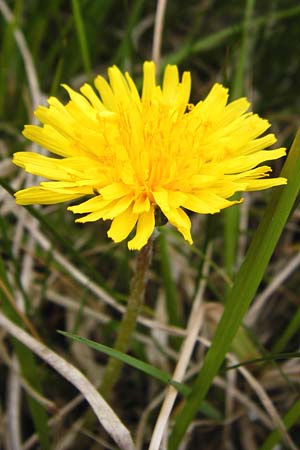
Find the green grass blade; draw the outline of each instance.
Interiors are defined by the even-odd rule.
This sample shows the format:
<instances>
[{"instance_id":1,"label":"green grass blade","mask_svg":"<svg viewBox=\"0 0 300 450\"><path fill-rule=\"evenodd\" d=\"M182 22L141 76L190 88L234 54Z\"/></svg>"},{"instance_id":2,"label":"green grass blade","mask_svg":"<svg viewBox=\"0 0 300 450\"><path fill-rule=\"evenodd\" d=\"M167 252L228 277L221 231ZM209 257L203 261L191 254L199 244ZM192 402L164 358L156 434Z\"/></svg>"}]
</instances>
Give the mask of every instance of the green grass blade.
<instances>
[{"instance_id":1,"label":"green grass blade","mask_svg":"<svg viewBox=\"0 0 300 450\"><path fill-rule=\"evenodd\" d=\"M252 31L251 25L253 20L252 17L254 9L255 4L255 0L247 0L246 2L244 16L241 45L239 49L237 61L235 65L235 69L234 73L233 82L231 88L231 100L234 100L244 95L244 87L245 77L247 70L249 66L249 62L252 46L252 41L255 35Z\"/></svg>"},{"instance_id":2,"label":"green grass blade","mask_svg":"<svg viewBox=\"0 0 300 450\"><path fill-rule=\"evenodd\" d=\"M285 330L283 330L278 339L275 343L272 349L271 353L275 354L281 352L285 347L288 342L292 337L294 334L299 333L300 325L300 311L298 310L297 310L294 316L293 316Z\"/></svg>"},{"instance_id":3,"label":"green grass blade","mask_svg":"<svg viewBox=\"0 0 300 450\"><path fill-rule=\"evenodd\" d=\"M10 63L10 56L12 53L11 49L14 44L13 38L13 34L15 23L11 23L6 25L3 30L2 39L0 50L0 63L1 61L0 68L0 117L3 118L5 112L4 110L5 100L7 93L7 89L8 85L7 81L8 67ZM5 60L5 64L3 63Z\"/></svg>"},{"instance_id":4,"label":"green grass blade","mask_svg":"<svg viewBox=\"0 0 300 450\"><path fill-rule=\"evenodd\" d=\"M49 97L54 96L55 96L58 88L61 82L62 76L62 70L64 65L64 61L63 57L60 57L56 66L54 73L52 84L50 89L50 93Z\"/></svg>"},{"instance_id":5,"label":"green grass blade","mask_svg":"<svg viewBox=\"0 0 300 450\"><path fill-rule=\"evenodd\" d=\"M264 216L252 241L243 263L237 275L235 282L227 300L223 314L218 326L211 346L205 358L203 367L194 384L191 394L176 419L173 431L170 438L169 450L175 450L180 443L189 425L193 419L223 361L226 354L237 331L262 279L269 261L289 215L300 188L300 129L296 136L281 174L289 180L287 185L276 189L272 196Z\"/></svg>"},{"instance_id":6,"label":"green grass blade","mask_svg":"<svg viewBox=\"0 0 300 450\"><path fill-rule=\"evenodd\" d=\"M20 364L21 373L30 385L38 392L42 392L41 384L37 366L34 356L30 350L16 339L12 339L14 351ZM50 434L48 424L48 417L44 407L28 394L27 399L34 426L38 435L41 447L46 450L50 450ZM1 308L7 317L8 317L15 323L20 326L22 326L21 320L17 313L12 306L7 298L6 291L0 287L0 296ZM8 291L12 294L12 290L8 280L3 261L0 254L0 280Z\"/></svg>"},{"instance_id":7,"label":"green grass blade","mask_svg":"<svg viewBox=\"0 0 300 450\"><path fill-rule=\"evenodd\" d=\"M90 262L79 253L74 247L55 227L51 222L48 217L46 217L36 208L32 206L23 206L31 215L37 219L41 226L41 227L53 245L53 248L62 248L66 254L68 254L76 264L80 267L84 268L84 273L88 275L94 281L99 283L103 287L108 290L104 280L101 276L99 272L95 268L91 266ZM14 192L10 186L5 180L0 177L0 185L9 193L13 196Z\"/></svg>"},{"instance_id":8,"label":"green grass blade","mask_svg":"<svg viewBox=\"0 0 300 450\"><path fill-rule=\"evenodd\" d=\"M91 75L91 65L88 45L83 21L81 12L79 2L78 0L72 0L72 6L75 23L81 52L84 67L86 74L88 80L91 81L92 76Z\"/></svg>"},{"instance_id":9,"label":"green grass blade","mask_svg":"<svg viewBox=\"0 0 300 450\"><path fill-rule=\"evenodd\" d=\"M63 335L74 340L82 343L90 347L107 355L115 358L135 368L144 372L162 382L166 384L170 384L171 380L170 375L151 365L129 355L118 351L110 347L79 336L75 334L58 330L58 332ZM176 388L180 387L180 392L185 393L186 396L188 392L188 387L183 385L179 383L176 383Z\"/></svg>"},{"instance_id":10,"label":"green grass blade","mask_svg":"<svg viewBox=\"0 0 300 450\"><path fill-rule=\"evenodd\" d=\"M232 84L230 92L231 92L230 99L234 100L243 96L244 94L244 87L245 77L248 68L252 45L251 44L251 34L254 35L251 31L252 18L255 2L255 0L247 0L245 7L241 45L240 46L235 66L235 70ZM227 273L230 277L234 277L234 267L236 259L236 254L238 245L240 217L240 209L237 205L233 207L225 209L224 214L225 223L224 226L224 233L225 237L224 244L225 266ZM236 195L235 199L239 199L241 195Z\"/></svg>"},{"instance_id":11,"label":"green grass blade","mask_svg":"<svg viewBox=\"0 0 300 450\"><path fill-rule=\"evenodd\" d=\"M162 67L169 63L170 64L177 64L183 61L192 54L198 54L202 52L209 51L224 43L228 39L240 33L243 28L243 24L235 24L218 31L196 41L192 45L190 42L183 44L178 51L168 55L162 60ZM254 32L270 20L274 22L286 19L300 14L300 5L295 7L289 8L277 11L273 14L258 17L252 21L251 26Z\"/></svg>"},{"instance_id":12,"label":"green grass blade","mask_svg":"<svg viewBox=\"0 0 300 450\"><path fill-rule=\"evenodd\" d=\"M262 357L250 359L246 361L226 367L226 371L230 370L235 369L242 366L250 365L258 363L263 363L289 359L296 358L300 358L300 352L289 352L285 353L279 353L266 355Z\"/></svg>"},{"instance_id":13,"label":"green grass blade","mask_svg":"<svg viewBox=\"0 0 300 450\"><path fill-rule=\"evenodd\" d=\"M76 334L79 328L81 323L82 323L84 310L86 302L87 292L88 291L84 290L83 294L79 300L78 305L78 309L76 313L74 318L74 322L72 331L75 335Z\"/></svg>"},{"instance_id":14,"label":"green grass blade","mask_svg":"<svg viewBox=\"0 0 300 450\"><path fill-rule=\"evenodd\" d=\"M300 404L299 400L297 400L283 418L283 422L285 425L287 430L288 430L297 422L299 422L300 414ZM281 440L281 436L279 431L277 430L273 430L269 435L259 450L273 450L278 445Z\"/></svg>"},{"instance_id":15,"label":"green grass blade","mask_svg":"<svg viewBox=\"0 0 300 450\"><path fill-rule=\"evenodd\" d=\"M168 248L168 244L164 230L163 230L161 226L160 233L158 238L159 250L159 258L161 265L161 270L166 300L167 309L169 321L168 322L173 325L179 326L181 325L179 303L176 286L173 279L171 269L170 257Z\"/></svg>"},{"instance_id":16,"label":"green grass blade","mask_svg":"<svg viewBox=\"0 0 300 450\"><path fill-rule=\"evenodd\" d=\"M59 333L78 342L80 342L88 346L109 356L111 356L131 366L162 382L162 383L171 385L181 393L185 397L190 394L191 389L185 384L173 381L169 374L151 365L129 355L115 350L112 348L68 332L58 330ZM221 419L220 413L211 405L205 401L200 408L201 412L207 416L217 420Z\"/></svg>"},{"instance_id":17,"label":"green grass blade","mask_svg":"<svg viewBox=\"0 0 300 450\"><path fill-rule=\"evenodd\" d=\"M224 210L224 264L227 274L230 278L234 278L234 272L236 257L239 233L240 211L239 206L237 205ZM233 199L238 200L240 196L235 195ZM230 287L226 285L227 292L230 292Z\"/></svg>"},{"instance_id":18,"label":"green grass blade","mask_svg":"<svg viewBox=\"0 0 300 450\"><path fill-rule=\"evenodd\" d=\"M134 28L138 24L144 4L144 0L135 0L130 7L130 13L127 22L127 27L126 29L120 45L117 51L114 59L114 63L118 64L122 68L128 68L128 62L130 62L132 58L133 48L132 35Z\"/></svg>"}]
</instances>

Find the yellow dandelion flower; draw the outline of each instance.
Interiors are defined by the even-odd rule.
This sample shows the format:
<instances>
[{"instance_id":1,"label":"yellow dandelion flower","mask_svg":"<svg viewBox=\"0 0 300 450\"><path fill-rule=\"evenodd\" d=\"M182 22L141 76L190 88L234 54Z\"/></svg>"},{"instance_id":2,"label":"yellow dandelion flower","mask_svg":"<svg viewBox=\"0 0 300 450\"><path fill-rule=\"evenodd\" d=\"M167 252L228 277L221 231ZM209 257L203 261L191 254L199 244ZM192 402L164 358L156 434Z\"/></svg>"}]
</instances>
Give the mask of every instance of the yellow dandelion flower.
<instances>
[{"instance_id":1,"label":"yellow dandelion flower","mask_svg":"<svg viewBox=\"0 0 300 450\"><path fill-rule=\"evenodd\" d=\"M59 156L59 158L46 157L32 152L19 152L14 154L13 162L30 173L52 180L16 192L17 204L50 204L72 200L89 195L89 199L68 209L74 213L85 214L76 221L81 223L102 220L112 220L108 235L116 242L124 241L135 227L135 236L128 243L129 249L140 249L146 244L154 229L155 223L155 209L159 208L171 224L175 226L188 242L192 243L190 219L185 210L203 214L213 214L236 203L229 198L236 192L259 190L287 183L284 178L266 179L271 168L261 163L282 157L286 153L284 148L265 150L277 141L273 134L262 135L270 126L269 122L248 111L249 102L244 97L228 104L228 90L220 84L215 84L205 99L194 105L189 104L191 81L190 73L185 71L180 82L177 66L168 65L165 70L162 86L157 85L155 78L155 66L153 62L145 62L143 86L141 96L128 72L124 76L115 65L108 69L109 82L99 75L95 80L95 86L100 96L87 83L82 86L79 93L64 85L71 99L65 106L53 96L48 99L49 107L39 106L34 114L43 123L43 127L27 125L23 132L24 136Z\"/></svg>"}]
</instances>

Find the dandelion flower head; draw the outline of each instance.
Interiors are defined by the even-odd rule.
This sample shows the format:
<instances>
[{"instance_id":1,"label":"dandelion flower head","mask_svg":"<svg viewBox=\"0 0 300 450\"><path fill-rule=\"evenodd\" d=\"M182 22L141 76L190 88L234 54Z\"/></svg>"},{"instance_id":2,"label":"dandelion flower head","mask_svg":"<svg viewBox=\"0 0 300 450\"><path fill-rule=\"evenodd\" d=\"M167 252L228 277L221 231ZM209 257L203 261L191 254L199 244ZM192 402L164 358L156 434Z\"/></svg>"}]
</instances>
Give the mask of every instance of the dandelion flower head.
<instances>
[{"instance_id":1,"label":"dandelion flower head","mask_svg":"<svg viewBox=\"0 0 300 450\"><path fill-rule=\"evenodd\" d=\"M282 157L286 153L284 148L266 150L277 141L273 134L264 134L270 125L268 121L249 111L249 102L243 97L228 104L228 90L220 84L215 84L205 99L193 105L189 104L191 81L190 72L184 72L180 81L177 67L169 64L165 69L162 86L156 83L154 62L145 62L143 68L143 87L140 95L131 77L114 66L108 69L109 82L99 75L95 80L95 91L88 83L82 86L79 93L64 85L71 100L65 106L55 97L48 98L49 107L39 106L34 113L44 126L26 125L23 133L25 137L47 149L59 157L50 157L27 151L14 154L13 162L28 172L50 180L16 192L16 201L20 204L51 204L83 198L83 202L68 208L71 212L82 215L76 222L93 222L99 220L112 220L107 235L117 243L127 238L135 228L135 235L128 243L129 249L140 249L146 244L155 227L155 210L159 208L172 225L176 227L188 242L192 243L190 218L186 210L202 214L213 214L237 202L229 199L237 192L260 190L287 183L284 178L267 178L271 168L261 163Z\"/></svg>"}]
</instances>

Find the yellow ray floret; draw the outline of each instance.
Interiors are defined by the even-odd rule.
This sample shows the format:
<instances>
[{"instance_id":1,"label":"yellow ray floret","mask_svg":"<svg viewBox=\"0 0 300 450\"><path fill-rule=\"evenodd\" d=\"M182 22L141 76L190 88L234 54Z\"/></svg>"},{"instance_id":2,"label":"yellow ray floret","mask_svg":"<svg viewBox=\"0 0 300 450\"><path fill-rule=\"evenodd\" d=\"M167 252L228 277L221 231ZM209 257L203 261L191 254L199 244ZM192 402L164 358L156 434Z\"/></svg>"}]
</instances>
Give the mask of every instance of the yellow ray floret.
<instances>
[{"instance_id":1,"label":"yellow ray floret","mask_svg":"<svg viewBox=\"0 0 300 450\"><path fill-rule=\"evenodd\" d=\"M112 220L107 235L117 243L126 239L135 228L135 236L128 241L128 247L133 250L142 248L147 242L155 227L155 208L160 209L170 222L191 245L191 222L186 210L204 214L213 214L236 203L230 199L234 193L239 192L265 189L287 183L284 178L268 178L270 167L261 163L282 157L286 153L284 148L266 150L277 141L273 134L264 134L270 125L267 121L248 111L249 103L244 97L228 104L228 90L220 84L215 84L205 99L194 105L189 104L191 81L190 73L185 71L181 79L176 65L168 65L165 69L162 86L156 83L154 62L145 62L143 67L144 77L141 96L129 74L123 75L116 65L108 69L108 82L102 75L95 78L95 91L88 83L81 86L80 93L64 85L71 100L64 106L57 98L48 98L49 107L38 107L35 113L44 126L26 125L23 133L25 137L37 143L59 157L48 157L30 152L19 152L14 154L13 162L28 172L47 179L38 186L20 190L15 194L17 203L26 205L35 203L50 204L73 200L84 197L84 201L67 209L82 216L76 220L81 223L101 220Z\"/></svg>"}]
</instances>

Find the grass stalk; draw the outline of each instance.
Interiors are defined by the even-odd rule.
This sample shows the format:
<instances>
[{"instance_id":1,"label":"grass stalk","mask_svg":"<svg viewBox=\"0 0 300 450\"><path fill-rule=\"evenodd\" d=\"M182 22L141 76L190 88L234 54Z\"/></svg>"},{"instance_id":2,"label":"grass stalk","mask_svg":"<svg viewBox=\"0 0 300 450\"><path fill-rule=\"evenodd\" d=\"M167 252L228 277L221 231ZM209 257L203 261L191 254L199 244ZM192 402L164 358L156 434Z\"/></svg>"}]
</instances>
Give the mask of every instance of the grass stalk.
<instances>
[{"instance_id":1,"label":"grass stalk","mask_svg":"<svg viewBox=\"0 0 300 450\"><path fill-rule=\"evenodd\" d=\"M10 318L16 325L20 326L24 323L34 336L37 336L37 334L25 315L16 309L15 303L13 303L12 292L13 292L8 280L2 258L0 257L0 300L2 310L6 317ZM12 345L20 365L20 369L22 374L29 385L34 387L37 392L42 392L42 388L36 362L33 354L24 344L13 338L12 339ZM45 408L35 399L29 395L27 395L27 399L34 426L38 435L40 443L43 449L50 450L50 436L48 424L48 417Z\"/></svg>"},{"instance_id":2,"label":"grass stalk","mask_svg":"<svg viewBox=\"0 0 300 450\"><path fill-rule=\"evenodd\" d=\"M77 0L72 0L72 6L73 12L78 38L84 68L88 80L91 81L92 77L91 70L91 66L89 50L84 24L81 13L79 1Z\"/></svg>"},{"instance_id":3,"label":"grass stalk","mask_svg":"<svg viewBox=\"0 0 300 450\"><path fill-rule=\"evenodd\" d=\"M150 238L148 242L140 251L137 256L136 269L135 273L132 279L130 292L127 307L118 330L117 338L114 344L114 349L125 354L128 351L140 309L144 299L145 285L151 259L152 247L152 238ZM122 366L122 362L112 357L110 357L106 367L104 373L100 388L100 391L106 399L109 399L112 391L112 389L119 377Z\"/></svg>"},{"instance_id":4,"label":"grass stalk","mask_svg":"<svg viewBox=\"0 0 300 450\"><path fill-rule=\"evenodd\" d=\"M238 23L225 28L224 28L192 43L190 42L182 45L179 50L163 57L162 65L171 64L178 64L186 60L189 56L198 54L202 52L208 52L221 45L228 39L239 34L243 29L243 23ZM258 17L252 20L251 28L256 31L261 27L265 25L270 19L275 22L294 17L300 14L300 6L284 9L275 12L271 15L266 15Z\"/></svg>"},{"instance_id":5,"label":"grass stalk","mask_svg":"<svg viewBox=\"0 0 300 450\"><path fill-rule=\"evenodd\" d=\"M235 71L231 91L231 100L234 100L243 96L245 89L244 87L251 49L251 29L252 17L255 4L255 0L247 0L245 6L242 36L239 53L235 66ZM224 214L225 221L224 230L225 240L224 238L225 249L224 253L225 257L225 267L228 275L232 278L235 272L235 264L236 260L239 235L240 217L240 209L237 205L233 207L225 209ZM238 200L241 196L236 194L235 198ZM230 291L227 288L227 293Z\"/></svg>"},{"instance_id":6,"label":"grass stalk","mask_svg":"<svg viewBox=\"0 0 300 450\"><path fill-rule=\"evenodd\" d=\"M172 325L179 326L181 325L180 312L180 305L175 283L173 279L172 274L171 262L169 253L168 244L164 230L161 229L158 239L159 249L159 255L161 270L166 301L167 310L169 322Z\"/></svg>"},{"instance_id":7,"label":"grass stalk","mask_svg":"<svg viewBox=\"0 0 300 450\"><path fill-rule=\"evenodd\" d=\"M295 424L295 423L299 421L300 415L300 405L299 400L296 400L296 401L285 415L283 418L283 422L288 430L289 429ZM260 450L270 450L275 449L275 448L279 443L282 440L280 432L277 429L272 431L259 449Z\"/></svg>"}]
</instances>

